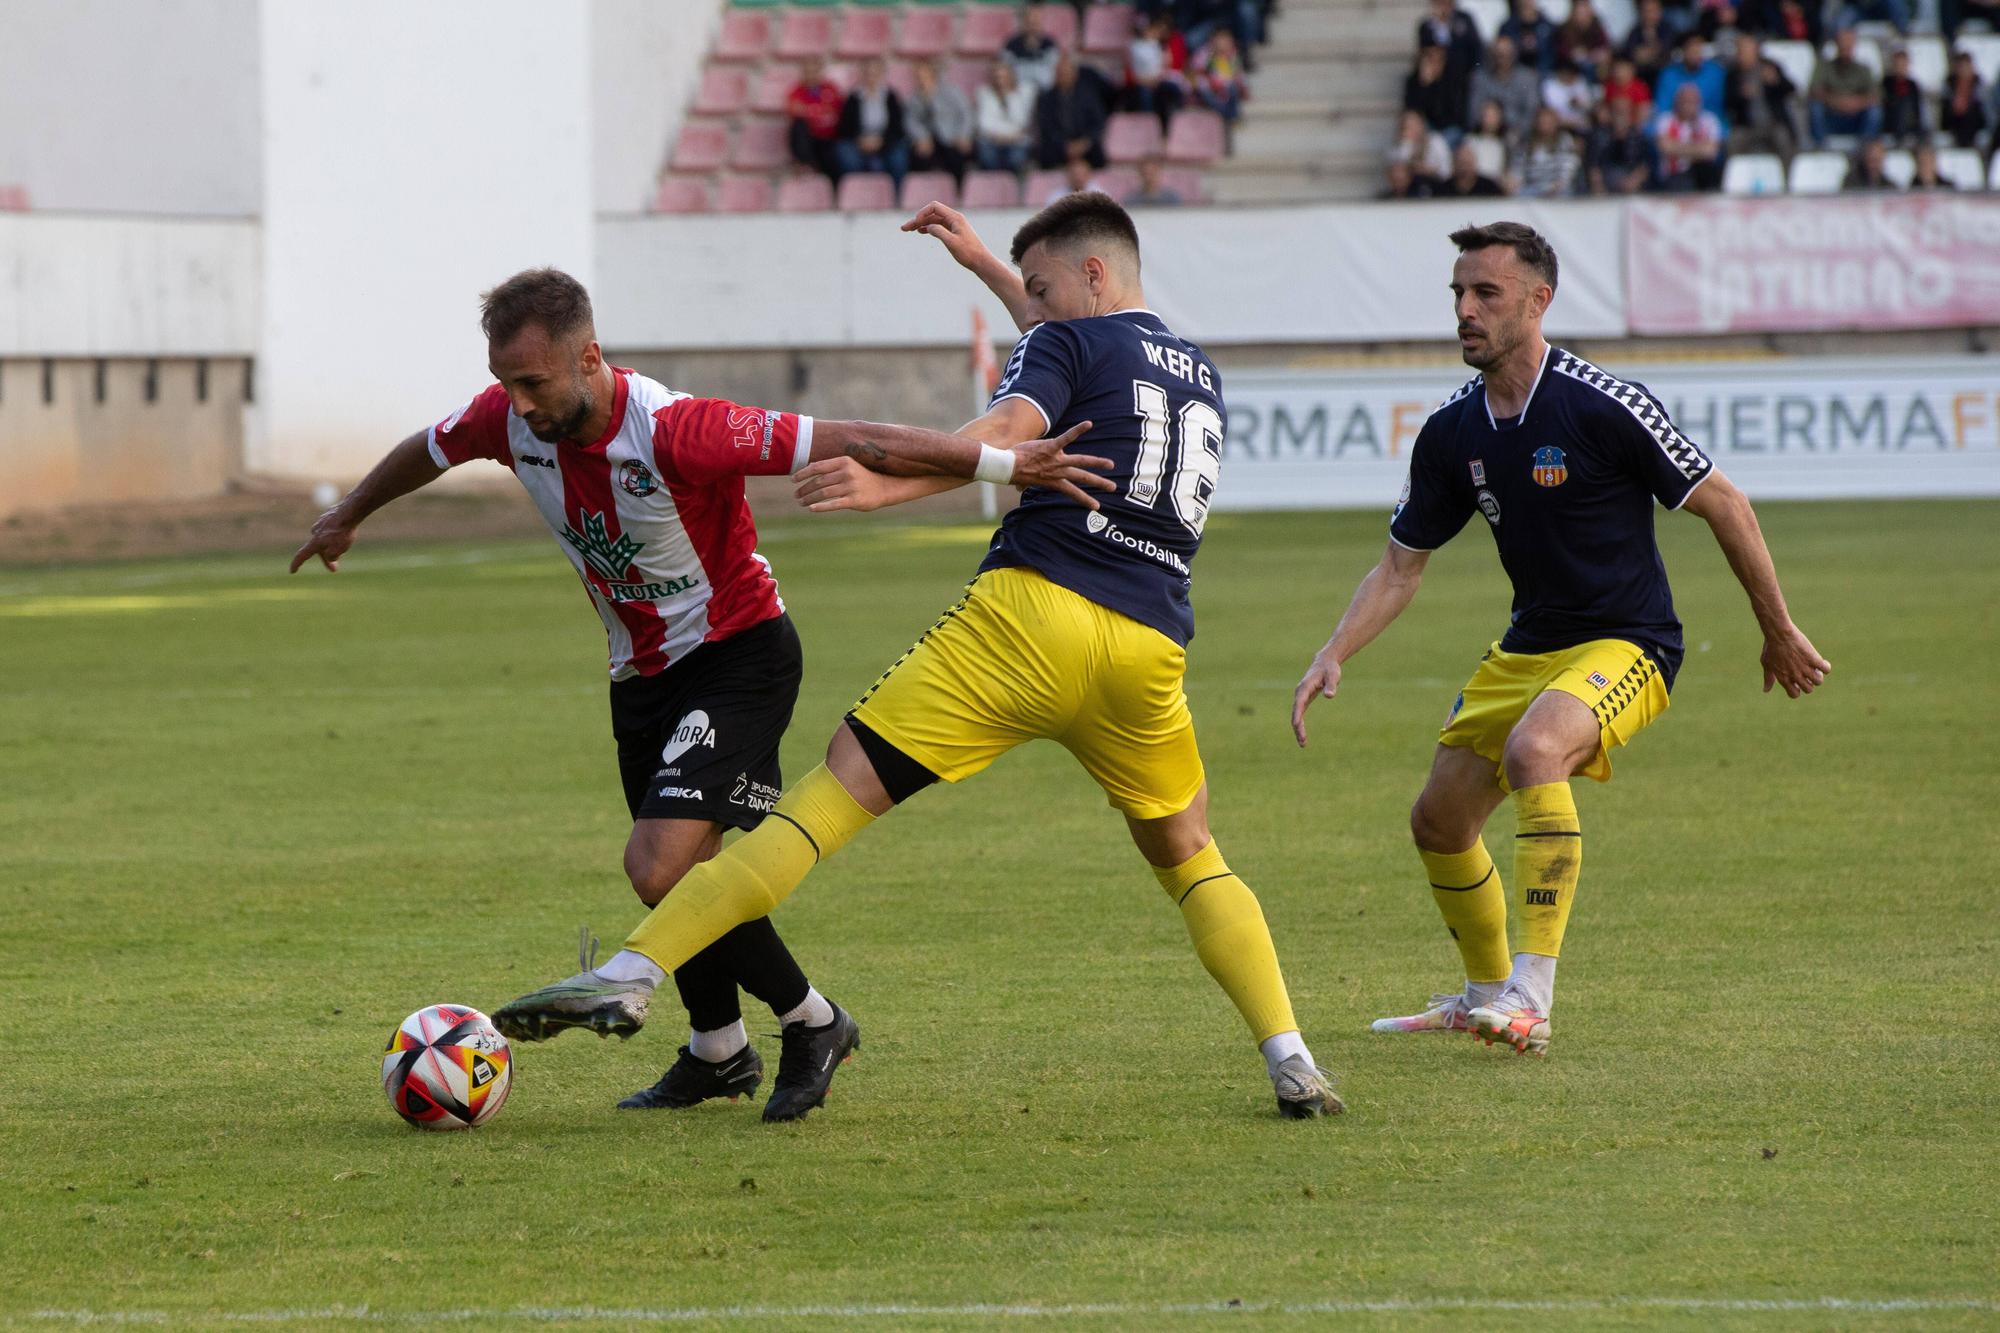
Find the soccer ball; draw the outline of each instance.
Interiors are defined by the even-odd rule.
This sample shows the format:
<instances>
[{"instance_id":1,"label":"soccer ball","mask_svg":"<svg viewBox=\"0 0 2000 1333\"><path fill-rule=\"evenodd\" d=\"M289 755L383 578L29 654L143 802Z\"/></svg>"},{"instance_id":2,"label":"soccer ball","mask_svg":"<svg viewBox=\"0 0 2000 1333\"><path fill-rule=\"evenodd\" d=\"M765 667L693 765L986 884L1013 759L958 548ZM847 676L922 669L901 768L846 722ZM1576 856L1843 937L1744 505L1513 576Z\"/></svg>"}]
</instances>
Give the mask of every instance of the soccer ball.
<instances>
[{"instance_id":1,"label":"soccer ball","mask_svg":"<svg viewBox=\"0 0 2000 1333\"><path fill-rule=\"evenodd\" d=\"M508 1042L486 1015L466 1005L429 1006L410 1015L391 1035L383 1059L382 1084L392 1108L413 1127L432 1130L470 1129L491 1119L506 1101L511 1085L511 1055Z\"/></svg>"}]
</instances>

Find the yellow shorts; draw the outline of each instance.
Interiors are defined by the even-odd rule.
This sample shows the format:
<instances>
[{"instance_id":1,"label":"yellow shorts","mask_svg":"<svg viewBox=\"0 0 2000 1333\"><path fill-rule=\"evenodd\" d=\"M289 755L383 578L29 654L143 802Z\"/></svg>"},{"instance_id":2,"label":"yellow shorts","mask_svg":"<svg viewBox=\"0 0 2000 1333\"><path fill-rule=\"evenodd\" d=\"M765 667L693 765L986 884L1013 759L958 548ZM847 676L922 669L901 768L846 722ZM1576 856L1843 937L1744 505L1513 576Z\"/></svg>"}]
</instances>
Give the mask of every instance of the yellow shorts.
<instances>
[{"instance_id":1,"label":"yellow shorts","mask_svg":"<svg viewBox=\"0 0 2000 1333\"><path fill-rule=\"evenodd\" d=\"M1598 752L1581 772L1602 783L1611 777L1610 749L1625 744L1669 707L1669 694L1657 664L1636 645L1625 640L1605 639L1550 653L1522 654L1503 652L1496 641L1456 700L1440 734L1440 744L1467 748L1503 767L1498 780L1503 791L1508 789L1503 763L1506 739L1531 704L1545 690L1558 690L1580 699L1594 711L1601 731Z\"/></svg>"},{"instance_id":2,"label":"yellow shorts","mask_svg":"<svg viewBox=\"0 0 2000 1333\"><path fill-rule=\"evenodd\" d=\"M861 722L944 780L955 782L977 773L1016 745L1039 738L1056 739L1081 762L1114 807L1137 819L1157 819L1185 810L1203 785L1204 773L1183 688L1185 650L1161 632L1066 589L1028 568L1007 568L981 573L958 602L863 697L852 711Z\"/></svg>"}]
</instances>

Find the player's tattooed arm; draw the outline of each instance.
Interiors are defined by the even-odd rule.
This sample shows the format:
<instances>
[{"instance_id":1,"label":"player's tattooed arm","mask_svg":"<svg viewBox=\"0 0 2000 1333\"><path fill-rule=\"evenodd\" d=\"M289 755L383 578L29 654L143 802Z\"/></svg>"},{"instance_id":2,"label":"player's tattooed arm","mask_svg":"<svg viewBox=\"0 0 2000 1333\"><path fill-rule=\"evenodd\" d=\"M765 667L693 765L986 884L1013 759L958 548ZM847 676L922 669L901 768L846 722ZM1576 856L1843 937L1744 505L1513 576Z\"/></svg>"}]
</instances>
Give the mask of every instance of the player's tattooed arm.
<instances>
[{"instance_id":1,"label":"player's tattooed arm","mask_svg":"<svg viewBox=\"0 0 2000 1333\"><path fill-rule=\"evenodd\" d=\"M1765 693L1780 685L1791 699L1814 692L1833 668L1792 621L1767 547L1749 499L1717 470L1708 475L1682 503L1682 508L1707 522L1739 582L1745 589L1765 639L1761 655Z\"/></svg>"},{"instance_id":2,"label":"player's tattooed arm","mask_svg":"<svg viewBox=\"0 0 2000 1333\"><path fill-rule=\"evenodd\" d=\"M430 453L428 430L414 433L392 449L344 498L318 516L305 543L295 552L288 571L294 573L311 559L318 557L329 571L337 571L338 561L352 545L356 528L364 518L389 502L422 487L443 474Z\"/></svg>"},{"instance_id":3,"label":"player's tattooed arm","mask_svg":"<svg viewBox=\"0 0 2000 1333\"><path fill-rule=\"evenodd\" d=\"M986 247L963 214L940 203L931 202L901 226L901 231L918 233L937 239L958 263L976 276L1006 307L1017 327L1024 333L1030 327L1027 293L1022 279L1017 272Z\"/></svg>"}]
</instances>

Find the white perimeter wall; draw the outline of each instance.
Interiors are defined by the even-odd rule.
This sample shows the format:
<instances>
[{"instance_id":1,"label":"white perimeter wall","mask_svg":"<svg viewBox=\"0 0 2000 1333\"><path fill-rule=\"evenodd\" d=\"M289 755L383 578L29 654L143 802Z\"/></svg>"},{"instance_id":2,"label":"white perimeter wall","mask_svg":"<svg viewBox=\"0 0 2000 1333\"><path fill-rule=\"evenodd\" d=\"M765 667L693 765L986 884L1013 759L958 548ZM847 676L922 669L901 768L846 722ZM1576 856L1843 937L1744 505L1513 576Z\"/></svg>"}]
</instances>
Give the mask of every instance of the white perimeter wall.
<instances>
[{"instance_id":1,"label":"white perimeter wall","mask_svg":"<svg viewBox=\"0 0 2000 1333\"><path fill-rule=\"evenodd\" d=\"M654 195L657 178L698 85L700 66L721 22L722 0L595 0L591 5L592 78L596 131L594 149L596 206L599 213L619 215L643 212Z\"/></svg>"},{"instance_id":2,"label":"white perimeter wall","mask_svg":"<svg viewBox=\"0 0 2000 1333\"><path fill-rule=\"evenodd\" d=\"M250 470L305 477L353 478L405 433L452 412L489 380L477 318L478 294L521 268L555 264L590 284L594 279L590 9L584 0L353 0L337 5L261 0L264 149L264 268L258 417L248 446Z\"/></svg>"},{"instance_id":3,"label":"white perimeter wall","mask_svg":"<svg viewBox=\"0 0 2000 1333\"><path fill-rule=\"evenodd\" d=\"M255 221L0 214L0 357L103 357L254 356L257 350L260 234Z\"/></svg>"}]
</instances>

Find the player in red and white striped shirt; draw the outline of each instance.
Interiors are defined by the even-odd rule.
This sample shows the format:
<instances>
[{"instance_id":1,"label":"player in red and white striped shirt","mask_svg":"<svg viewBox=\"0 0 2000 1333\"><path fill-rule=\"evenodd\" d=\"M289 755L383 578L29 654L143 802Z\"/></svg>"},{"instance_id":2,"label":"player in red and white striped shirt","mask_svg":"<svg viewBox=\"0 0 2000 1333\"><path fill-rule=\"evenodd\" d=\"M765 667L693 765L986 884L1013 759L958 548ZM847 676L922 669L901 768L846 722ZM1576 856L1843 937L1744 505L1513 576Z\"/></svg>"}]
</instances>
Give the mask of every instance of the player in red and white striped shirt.
<instances>
[{"instance_id":1,"label":"player in red and white striped shirt","mask_svg":"<svg viewBox=\"0 0 2000 1333\"><path fill-rule=\"evenodd\" d=\"M861 422L830 422L679 393L603 359L585 289L555 269L520 273L485 296L482 320L496 382L443 421L402 441L345 499L321 516L290 564L294 572L315 555L332 571L366 515L461 464L484 458L513 470L576 571L607 631L614 735L633 826L623 861L634 891L650 906L665 896L692 865L716 855L724 829L755 826L781 793L777 748L798 693L801 653L743 496L745 475L787 475L818 459L844 456L901 475L944 474L1056 487L1091 505L1083 489L1109 486L1091 470L1109 463L1063 452L1078 432L1005 451L939 432ZM770 1005L782 1022L782 1055L765 1120L798 1119L822 1102L837 1064L860 1043L853 1019L813 990L767 918L734 929L673 974L691 1018L691 1040L659 1082L620 1103L627 1107L680 1106L755 1090L763 1069L741 1022L738 985ZM581 986L612 982L632 995L628 1012L598 1017L597 1031L628 1035L643 1022L651 988L664 977L601 977L584 958Z\"/></svg>"}]
</instances>

